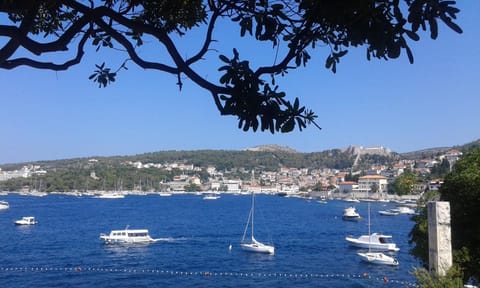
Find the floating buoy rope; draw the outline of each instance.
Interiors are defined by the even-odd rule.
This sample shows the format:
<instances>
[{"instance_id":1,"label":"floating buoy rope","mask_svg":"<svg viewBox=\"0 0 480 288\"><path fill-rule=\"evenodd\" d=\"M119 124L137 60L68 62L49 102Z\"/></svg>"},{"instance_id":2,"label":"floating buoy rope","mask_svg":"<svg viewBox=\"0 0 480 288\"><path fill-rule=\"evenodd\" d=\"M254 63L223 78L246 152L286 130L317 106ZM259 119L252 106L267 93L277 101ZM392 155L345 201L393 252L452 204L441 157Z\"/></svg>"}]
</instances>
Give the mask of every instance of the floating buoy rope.
<instances>
[{"instance_id":1,"label":"floating buoy rope","mask_svg":"<svg viewBox=\"0 0 480 288\"><path fill-rule=\"evenodd\" d=\"M110 268L88 267L78 266L74 267L0 267L0 275L3 273L40 272L51 272L86 273L90 272L113 273L137 273L161 275L172 276L191 276L214 277L228 277L251 278L273 278L296 279L306 279L310 278L315 279L367 279L370 281L380 282L392 284L398 284L404 287L419 287L418 284L388 278L387 276L373 276L366 273L358 274L329 274L307 273L258 273L226 272L200 271L178 271L155 269L129 269L125 268L121 269Z\"/></svg>"}]
</instances>

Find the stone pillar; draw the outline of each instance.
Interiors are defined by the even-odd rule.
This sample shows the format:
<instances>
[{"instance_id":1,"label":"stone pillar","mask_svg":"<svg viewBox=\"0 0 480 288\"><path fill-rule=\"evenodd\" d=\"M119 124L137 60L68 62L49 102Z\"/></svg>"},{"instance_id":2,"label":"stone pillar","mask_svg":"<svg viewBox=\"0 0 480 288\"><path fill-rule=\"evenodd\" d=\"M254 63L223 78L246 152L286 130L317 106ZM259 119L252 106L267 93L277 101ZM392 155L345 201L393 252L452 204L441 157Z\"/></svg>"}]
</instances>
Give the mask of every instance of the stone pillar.
<instances>
[{"instance_id":1,"label":"stone pillar","mask_svg":"<svg viewBox=\"0 0 480 288\"><path fill-rule=\"evenodd\" d=\"M440 276L445 276L448 270L452 265L451 233L450 218L450 207L449 202L440 201L436 202L428 202L428 232L429 254L429 269L430 273L435 273Z\"/></svg>"}]
</instances>

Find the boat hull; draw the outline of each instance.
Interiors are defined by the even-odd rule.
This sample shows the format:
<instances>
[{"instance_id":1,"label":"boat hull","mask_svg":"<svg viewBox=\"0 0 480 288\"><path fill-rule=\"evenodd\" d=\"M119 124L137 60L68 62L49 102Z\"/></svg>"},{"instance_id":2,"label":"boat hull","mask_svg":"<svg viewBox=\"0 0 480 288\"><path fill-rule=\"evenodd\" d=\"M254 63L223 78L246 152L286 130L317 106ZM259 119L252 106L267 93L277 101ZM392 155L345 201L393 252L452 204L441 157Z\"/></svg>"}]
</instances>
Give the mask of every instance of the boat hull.
<instances>
[{"instance_id":1,"label":"boat hull","mask_svg":"<svg viewBox=\"0 0 480 288\"><path fill-rule=\"evenodd\" d=\"M275 252L275 248L272 246L259 243L241 243L241 248L245 251L259 253L271 254L272 256Z\"/></svg>"},{"instance_id":2,"label":"boat hull","mask_svg":"<svg viewBox=\"0 0 480 288\"><path fill-rule=\"evenodd\" d=\"M386 255L382 253L375 253L373 252L361 253L360 252L356 254L359 255L363 261L370 263L379 265L383 265L398 266L399 262L393 257Z\"/></svg>"}]
</instances>

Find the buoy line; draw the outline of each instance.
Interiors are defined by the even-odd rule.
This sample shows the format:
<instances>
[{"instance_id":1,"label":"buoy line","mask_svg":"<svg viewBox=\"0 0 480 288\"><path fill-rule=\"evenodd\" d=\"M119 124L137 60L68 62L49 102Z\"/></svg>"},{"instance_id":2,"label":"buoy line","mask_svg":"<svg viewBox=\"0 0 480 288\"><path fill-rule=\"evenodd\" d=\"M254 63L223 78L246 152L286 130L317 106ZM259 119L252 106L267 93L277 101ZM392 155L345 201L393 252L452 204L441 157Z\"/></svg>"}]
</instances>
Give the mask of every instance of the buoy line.
<instances>
[{"instance_id":1,"label":"buoy line","mask_svg":"<svg viewBox=\"0 0 480 288\"><path fill-rule=\"evenodd\" d=\"M198 271L191 272L187 271L179 271L156 269L110 268L88 267L79 266L75 267L0 267L0 273L21 272L21 273L32 272L73 272L78 273L85 272L120 273L129 273L133 274L142 273L172 276L192 276L215 277L266 278L304 279L312 278L319 279L366 279L379 282L399 284L405 287L418 287L417 283L413 283L392 279L390 279L386 276L370 275L366 273L360 274L340 274L296 273L278 273L228 272Z\"/></svg>"}]
</instances>

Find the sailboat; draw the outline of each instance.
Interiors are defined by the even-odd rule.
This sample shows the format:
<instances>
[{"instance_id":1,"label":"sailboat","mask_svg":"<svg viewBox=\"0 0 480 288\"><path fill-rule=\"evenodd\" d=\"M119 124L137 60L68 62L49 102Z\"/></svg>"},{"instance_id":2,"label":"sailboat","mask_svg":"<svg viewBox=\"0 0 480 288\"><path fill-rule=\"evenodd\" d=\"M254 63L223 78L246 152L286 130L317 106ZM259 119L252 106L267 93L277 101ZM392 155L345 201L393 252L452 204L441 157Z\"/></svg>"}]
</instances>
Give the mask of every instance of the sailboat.
<instances>
[{"instance_id":1,"label":"sailboat","mask_svg":"<svg viewBox=\"0 0 480 288\"><path fill-rule=\"evenodd\" d=\"M246 251L260 253L267 253L273 255L275 250L274 246L265 244L258 241L254 238L254 220L255 200L255 196L253 191L252 194L252 202L250 211L246 226L243 235L242 239L240 244L242 249ZM247 232L250 225L251 229L250 238L249 240L247 236Z\"/></svg>"},{"instance_id":2,"label":"sailboat","mask_svg":"<svg viewBox=\"0 0 480 288\"><path fill-rule=\"evenodd\" d=\"M368 248L368 252L360 252L356 253L361 257L363 261L374 264L387 265L395 266L399 265L399 263L397 259L393 257L383 254L385 253L379 252L372 252L371 249L371 245L369 245ZM368 203L368 225L369 235L371 236L370 227L370 203ZM369 240L371 241L372 238L370 236Z\"/></svg>"}]
</instances>

